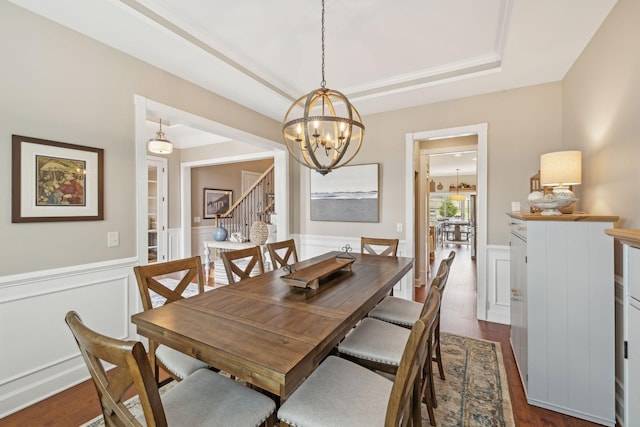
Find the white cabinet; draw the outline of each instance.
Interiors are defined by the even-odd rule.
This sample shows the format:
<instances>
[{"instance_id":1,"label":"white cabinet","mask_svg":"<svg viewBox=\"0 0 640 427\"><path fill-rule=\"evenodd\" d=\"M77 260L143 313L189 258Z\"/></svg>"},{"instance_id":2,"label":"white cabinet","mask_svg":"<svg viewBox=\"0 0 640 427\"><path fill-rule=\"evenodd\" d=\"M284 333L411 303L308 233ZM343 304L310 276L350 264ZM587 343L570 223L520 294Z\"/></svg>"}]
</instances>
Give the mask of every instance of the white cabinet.
<instances>
[{"instance_id":1,"label":"white cabinet","mask_svg":"<svg viewBox=\"0 0 640 427\"><path fill-rule=\"evenodd\" d=\"M624 376L623 380L624 398L623 406L624 410L623 426L627 427L640 426L640 286L640 230L611 229L606 233L619 239L624 244L623 249L623 336L625 352L624 359Z\"/></svg>"},{"instance_id":2,"label":"white cabinet","mask_svg":"<svg viewBox=\"0 0 640 427\"><path fill-rule=\"evenodd\" d=\"M512 321L511 342L528 403L608 426L615 426L615 352L613 242L603 231L612 227L617 218L585 215L564 215L552 218L534 214L519 214L511 213L511 317Z\"/></svg>"}]
</instances>

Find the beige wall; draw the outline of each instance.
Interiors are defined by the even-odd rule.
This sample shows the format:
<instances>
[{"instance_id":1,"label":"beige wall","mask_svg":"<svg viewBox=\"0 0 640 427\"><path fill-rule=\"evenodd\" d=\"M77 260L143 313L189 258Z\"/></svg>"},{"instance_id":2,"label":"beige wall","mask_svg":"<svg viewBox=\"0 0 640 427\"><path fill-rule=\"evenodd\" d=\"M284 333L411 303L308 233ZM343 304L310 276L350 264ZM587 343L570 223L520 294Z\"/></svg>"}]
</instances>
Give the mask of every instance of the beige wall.
<instances>
[{"instance_id":1,"label":"beige wall","mask_svg":"<svg viewBox=\"0 0 640 427\"><path fill-rule=\"evenodd\" d=\"M232 202L236 202L242 195L242 171L246 171L262 173L273 164L273 159L267 159L253 161L211 166L191 168L191 208L192 216L199 216L203 220L199 223L195 223L192 218L192 227L203 226L214 226L214 219L203 219L203 189L208 188L228 190L233 190L233 195Z\"/></svg>"},{"instance_id":2,"label":"beige wall","mask_svg":"<svg viewBox=\"0 0 640 427\"><path fill-rule=\"evenodd\" d=\"M0 193L5 196L0 213L0 275L5 275L136 256L134 113L134 95L138 94L158 102L276 141L280 140L280 124L223 98L9 3L3 0L0 4L0 57L4 58L0 72L0 171ZM11 155L10 140L12 134L105 148L105 221L12 224L10 212L11 176ZM107 248L107 231L119 231L120 247Z\"/></svg>"},{"instance_id":3,"label":"beige wall","mask_svg":"<svg viewBox=\"0 0 640 427\"><path fill-rule=\"evenodd\" d=\"M539 170L539 155L549 151L555 151L561 140L561 84L557 82L407 109L367 116L363 118L366 130L363 148L354 163L380 163L380 188L381 208L380 223L333 223L308 220L309 194L308 171L295 170L294 180L298 183L300 210L295 216L301 221L298 225L300 233L353 236L370 235L405 238L405 234L396 232L396 225L405 221L405 199L414 195L405 193L405 134L488 122L488 243L506 245L508 241L506 212L510 210L511 201L525 202L529 191L529 178Z\"/></svg>"},{"instance_id":4,"label":"beige wall","mask_svg":"<svg viewBox=\"0 0 640 427\"><path fill-rule=\"evenodd\" d=\"M640 2L636 0L620 0L563 81L563 149L580 149L583 153L583 182L577 189L585 210L596 213L618 215L620 219L620 226L627 228L640 228L640 198L638 187L640 180L640 53Z\"/></svg>"}]
</instances>

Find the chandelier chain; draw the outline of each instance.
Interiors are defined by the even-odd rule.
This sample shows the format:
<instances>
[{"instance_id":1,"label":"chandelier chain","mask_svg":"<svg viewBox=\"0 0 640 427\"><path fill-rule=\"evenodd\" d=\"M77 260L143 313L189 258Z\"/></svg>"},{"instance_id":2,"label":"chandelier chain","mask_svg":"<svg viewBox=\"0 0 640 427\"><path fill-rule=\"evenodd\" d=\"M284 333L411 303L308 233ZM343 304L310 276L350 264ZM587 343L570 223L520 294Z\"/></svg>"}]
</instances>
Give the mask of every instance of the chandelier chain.
<instances>
[{"instance_id":1,"label":"chandelier chain","mask_svg":"<svg viewBox=\"0 0 640 427\"><path fill-rule=\"evenodd\" d=\"M321 88L325 88L326 84L325 75L325 2L326 1L322 0L321 5L322 3L321 24L321 35L322 57L322 75Z\"/></svg>"}]
</instances>

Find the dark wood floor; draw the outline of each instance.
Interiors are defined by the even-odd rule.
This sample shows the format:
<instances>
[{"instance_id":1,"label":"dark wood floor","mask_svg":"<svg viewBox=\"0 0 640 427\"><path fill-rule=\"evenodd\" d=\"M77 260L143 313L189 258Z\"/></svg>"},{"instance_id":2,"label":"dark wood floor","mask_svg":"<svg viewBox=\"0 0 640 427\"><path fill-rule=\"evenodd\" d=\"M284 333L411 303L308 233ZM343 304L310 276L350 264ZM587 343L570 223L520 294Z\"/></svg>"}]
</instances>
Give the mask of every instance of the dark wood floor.
<instances>
[{"instance_id":1,"label":"dark wood floor","mask_svg":"<svg viewBox=\"0 0 640 427\"><path fill-rule=\"evenodd\" d=\"M598 425L547 410L528 405L525 398L509 342L509 326L476 320L475 263L470 258L469 248L464 245L449 245L439 251L433 264L436 268L442 258L451 250L457 250L457 255L452 267L442 304L441 325L442 331L500 342L502 349L516 425L541 427L554 426L583 427L597 426ZM99 405L93 385L88 382L84 382L34 405L0 420L0 426L77 426L97 416L100 412ZM426 287L421 287L416 290L416 300L424 301Z\"/></svg>"}]
</instances>

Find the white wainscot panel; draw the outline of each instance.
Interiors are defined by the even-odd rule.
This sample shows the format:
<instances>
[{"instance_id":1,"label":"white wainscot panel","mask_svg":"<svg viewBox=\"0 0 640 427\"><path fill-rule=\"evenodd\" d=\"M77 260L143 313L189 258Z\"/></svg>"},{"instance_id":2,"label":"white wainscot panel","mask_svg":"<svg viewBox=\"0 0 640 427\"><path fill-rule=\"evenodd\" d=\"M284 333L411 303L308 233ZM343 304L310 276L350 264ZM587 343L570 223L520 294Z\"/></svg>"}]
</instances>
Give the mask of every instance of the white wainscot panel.
<instances>
[{"instance_id":1,"label":"white wainscot panel","mask_svg":"<svg viewBox=\"0 0 640 427\"><path fill-rule=\"evenodd\" d=\"M510 255L509 246L491 245L487 245L487 320L491 322L506 324L510 324Z\"/></svg>"},{"instance_id":2,"label":"white wainscot panel","mask_svg":"<svg viewBox=\"0 0 640 427\"><path fill-rule=\"evenodd\" d=\"M130 316L139 310L137 291L132 269L137 259L128 259L118 261L31 273L23 275L0 277L0 365L0 418L32 404L88 378L88 372L71 333L64 320L65 313L74 309L91 328L107 335L123 339L134 337L135 331L130 322Z\"/></svg>"},{"instance_id":3,"label":"white wainscot panel","mask_svg":"<svg viewBox=\"0 0 640 427\"><path fill-rule=\"evenodd\" d=\"M300 260L311 258L330 251L341 251L348 245L354 253L360 253L360 237L329 236L309 235L294 235L290 236L296 241L296 246L298 254ZM414 296L413 277L413 270L412 270L404 276L394 288L393 295L406 299L413 300ZM406 256L406 242L400 239L398 247L398 256Z\"/></svg>"}]
</instances>

